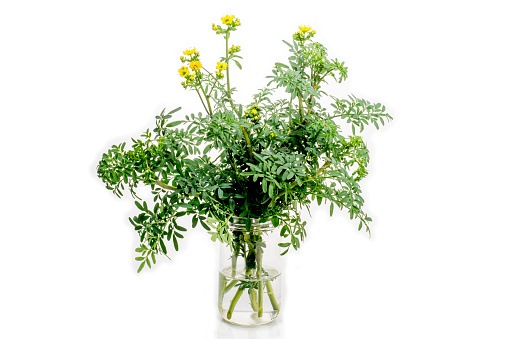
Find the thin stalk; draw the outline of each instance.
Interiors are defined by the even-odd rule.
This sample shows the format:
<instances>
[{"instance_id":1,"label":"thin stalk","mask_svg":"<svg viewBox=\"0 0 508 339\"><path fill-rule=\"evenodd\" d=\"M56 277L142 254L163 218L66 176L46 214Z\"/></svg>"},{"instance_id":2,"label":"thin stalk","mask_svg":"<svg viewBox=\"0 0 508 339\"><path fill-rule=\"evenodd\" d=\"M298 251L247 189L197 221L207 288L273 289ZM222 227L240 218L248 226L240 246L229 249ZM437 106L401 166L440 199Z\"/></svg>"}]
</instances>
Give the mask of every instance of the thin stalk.
<instances>
[{"instance_id":1,"label":"thin stalk","mask_svg":"<svg viewBox=\"0 0 508 339\"><path fill-rule=\"evenodd\" d=\"M220 278L219 285L219 306L222 310L222 305L225 292L226 282L227 284L225 276L221 274L219 274Z\"/></svg>"},{"instance_id":2,"label":"thin stalk","mask_svg":"<svg viewBox=\"0 0 508 339\"><path fill-rule=\"evenodd\" d=\"M209 112L204 102L198 89L196 89L196 91L202 103L203 107L204 107L206 112L207 112L207 114L211 115L211 112Z\"/></svg>"},{"instance_id":3,"label":"thin stalk","mask_svg":"<svg viewBox=\"0 0 508 339\"><path fill-rule=\"evenodd\" d=\"M177 189L177 187L172 186L164 184L164 183L158 180L156 180L155 183L161 187L168 190L176 191Z\"/></svg>"},{"instance_id":4,"label":"thin stalk","mask_svg":"<svg viewBox=\"0 0 508 339\"><path fill-rule=\"evenodd\" d=\"M249 291L251 303L252 308L254 312L258 312L259 308L259 306L257 301L258 297L256 289L252 288L250 288Z\"/></svg>"},{"instance_id":5,"label":"thin stalk","mask_svg":"<svg viewBox=\"0 0 508 339\"><path fill-rule=\"evenodd\" d=\"M248 135L247 130L243 127L241 127L242 131L243 134L246 141L249 154L250 159L252 159L253 155L253 151L250 139Z\"/></svg>"},{"instance_id":6,"label":"thin stalk","mask_svg":"<svg viewBox=\"0 0 508 339\"><path fill-rule=\"evenodd\" d=\"M252 288L249 288L248 291L252 308L254 312L258 312L257 293L256 289ZM252 271L252 270L250 267L246 272L245 277L246 279L250 279Z\"/></svg>"},{"instance_id":7,"label":"thin stalk","mask_svg":"<svg viewBox=\"0 0 508 339\"><path fill-rule=\"evenodd\" d=\"M230 98L231 100L230 91L230 84L229 61L229 50L228 46L229 36L229 32L227 32L225 36L226 44L226 60L224 61L228 62L228 67L226 68L227 78L227 87L228 95Z\"/></svg>"},{"instance_id":8,"label":"thin stalk","mask_svg":"<svg viewBox=\"0 0 508 339\"><path fill-rule=\"evenodd\" d=\"M298 96L299 104L300 121L303 121L303 101L302 97Z\"/></svg>"},{"instance_id":9,"label":"thin stalk","mask_svg":"<svg viewBox=\"0 0 508 339\"><path fill-rule=\"evenodd\" d=\"M274 292L273 287L270 280L267 280L266 283L267 292L271 303L274 311L279 311L280 307L280 306L277 300L276 299Z\"/></svg>"},{"instance_id":10,"label":"thin stalk","mask_svg":"<svg viewBox=\"0 0 508 339\"><path fill-rule=\"evenodd\" d=\"M257 270L258 288L259 295L258 296L258 317L262 317L263 313L263 301L264 287L262 279L262 251L261 246L258 246L256 253Z\"/></svg>"},{"instance_id":11,"label":"thin stalk","mask_svg":"<svg viewBox=\"0 0 508 339\"><path fill-rule=\"evenodd\" d=\"M238 283L238 280L232 280L229 284L228 283L224 289L224 294L225 294L230 291L235 284Z\"/></svg>"},{"instance_id":12,"label":"thin stalk","mask_svg":"<svg viewBox=\"0 0 508 339\"><path fill-rule=\"evenodd\" d=\"M237 264L238 254L235 249L235 253L232 256L232 277L235 278L236 276L236 270Z\"/></svg>"},{"instance_id":13,"label":"thin stalk","mask_svg":"<svg viewBox=\"0 0 508 339\"><path fill-rule=\"evenodd\" d=\"M231 301L231 303L227 313L227 319L231 319L232 314L237 303L239 299L243 293L243 288L239 287L235 295Z\"/></svg>"},{"instance_id":14,"label":"thin stalk","mask_svg":"<svg viewBox=\"0 0 508 339\"><path fill-rule=\"evenodd\" d=\"M201 89L201 90L205 96L206 101L207 101L209 112L210 115L212 115L212 109L210 104L209 97L205 91L204 90L200 81L199 85ZM198 93L199 95L199 92Z\"/></svg>"}]
</instances>

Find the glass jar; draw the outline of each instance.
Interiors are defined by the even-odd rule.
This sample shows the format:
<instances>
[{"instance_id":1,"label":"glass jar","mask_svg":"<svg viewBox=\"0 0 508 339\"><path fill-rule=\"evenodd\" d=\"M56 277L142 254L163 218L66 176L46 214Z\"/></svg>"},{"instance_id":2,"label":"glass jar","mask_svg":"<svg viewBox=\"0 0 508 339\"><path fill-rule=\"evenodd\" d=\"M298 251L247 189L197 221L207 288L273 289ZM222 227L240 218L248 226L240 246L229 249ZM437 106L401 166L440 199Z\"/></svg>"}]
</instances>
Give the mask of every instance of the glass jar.
<instances>
[{"instance_id":1,"label":"glass jar","mask_svg":"<svg viewBox=\"0 0 508 339\"><path fill-rule=\"evenodd\" d=\"M251 226L246 224L246 218L234 218L229 227L232 238L232 245L221 244L219 268L219 290L218 307L223 319L229 323L246 326L253 326L271 323L279 313L281 302L281 270L282 259L280 255L281 249L278 245L281 241L280 235L270 222L261 223L256 219L251 219Z\"/></svg>"}]
</instances>

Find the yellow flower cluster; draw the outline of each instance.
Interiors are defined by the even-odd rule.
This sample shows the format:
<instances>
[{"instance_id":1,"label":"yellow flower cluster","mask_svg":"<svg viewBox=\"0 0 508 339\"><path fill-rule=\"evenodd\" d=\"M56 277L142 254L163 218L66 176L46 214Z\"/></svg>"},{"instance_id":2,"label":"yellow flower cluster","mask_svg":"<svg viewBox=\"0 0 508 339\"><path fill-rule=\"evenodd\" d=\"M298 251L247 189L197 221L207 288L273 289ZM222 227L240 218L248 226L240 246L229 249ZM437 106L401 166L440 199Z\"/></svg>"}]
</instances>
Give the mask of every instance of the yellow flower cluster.
<instances>
[{"instance_id":1,"label":"yellow flower cluster","mask_svg":"<svg viewBox=\"0 0 508 339\"><path fill-rule=\"evenodd\" d=\"M191 50L190 48L184 51L183 52L184 56L181 56L180 59L183 62L189 61L198 60L199 56L199 52L195 50L197 49L196 48L192 48Z\"/></svg>"},{"instance_id":2,"label":"yellow flower cluster","mask_svg":"<svg viewBox=\"0 0 508 339\"><path fill-rule=\"evenodd\" d=\"M194 81L196 76L200 77L196 71L202 68L202 64L199 60L199 52L194 48L190 48L183 51L183 56L180 57L181 62L184 63L189 62L189 66L182 66L178 71L181 77L183 77L187 80L180 83L186 88ZM189 68L194 71L191 75Z\"/></svg>"},{"instance_id":3,"label":"yellow flower cluster","mask_svg":"<svg viewBox=\"0 0 508 339\"><path fill-rule=\"evenodd\" d=\"M181 77L186 77L190 72L188 67L184 66L182 66L178 71Z\"/></svg>"},{"instance_id":4,"label":"yellow flower cluster","mask_svg":"<svg viewBox=\"0 0 508 339\"><path fill-rule=\"evenodd\" d=\"M311 29L313 28L309 26L299 26L299 31L293 34L293 39L299 41L304 41L309 39L313 37L316 33L316 31Z\"/></svg>"},{"instance_id":5,"label":"yellow flower cluster","mask_svg":"<svg viewBox=\"0 0 508 339\"><path fill-rule=\"evenodd\" d=\"M227 16L221 18L223 24L227 25L226 29L224 29L220 26L215 24L212 24L212 30L213 30L218 34L222 34L227 32L230 30L236 30L236 26L237 27L241 25L240 20L233 15L225 15Z\"/></svg>"},{"instance_id":6,"label":"yellow flower cluster","mask_svg":"<svg viewBox=\"0 0 508 339\"><path fill-rule=\"evenodd\" d=\"M188 49L183 52L183 54L188 56L194 53L196 53L196 48L192 48L194 49Z\"/></svg>"},{"instance_id":7,"label":"yellow flower cluster","mask_svg":"<svg viewBox=\"0 0 508 339\"><path fill-rule=\"evenodd\" d=\"M229 64L225 63L217 62L216 70L217 69L219 71L216 71L216 75L218 79L221 79L225 76L222 73L222 71L227 69L228 65Z\"/></svg>"},{"instance_id":8,"label":"yellow flower cluster","mask_svg":"<svg viewBox=\"0 0 508 339\"><path fill-rule=\"evenodd\" d=\"M221 18L221 19L223 23L224 24L228 25L232 23L235 17L234 15L230 16L231 15L226 15L226 16Z\"/></svg>"},{"instance_id":9,"label":"yellow flower cluster","mask_svg":"<svg viewBox=\"0 0 508 339\"><path fill-rule=\"evenodd\" d=\"M191 61L189 66L192 70L196 71L202 67L202 63L198 60L194 61Z\"/></svg>"},{"instance_id":10,"label":"yellow flower cluster","mask_svg":"<svg viewBox=\"0 0 508 339\"><path fill-rule=\"evenodd\" d=\"M247 118L249 118L254 122L258 121L260 118L260 114L259 116L260 109L259 109L257 104L256 104L244 111L246 119Z\"/></svg>"},{"instance_id":11,"label":"yellow flower cluster","mask_svg":"<svg viewBox=\"0 0 508 339\"><path fill-rule=\"evenodd\" d=\"M215 34L220 34L222 32L222 28L221 27L214 24L212 24L212 30L213 30L217 33Z\"/></svg>"},{"instance_id":12,"label":"yellow flower cluster","mask_svg":"<svg viewBox=\"0 0 508 339\"><path fill-rule=\"evenodd\" d=\"M271 132L273 133L270 133L269 137L270 135L270 139L274 138L275 137L275 133Z\"/></svg>"},{"instance_id":13,"label":"yellow flower cluster","mask_svg":"<svg viewBox=\"0 0 508 339\"><path fill-rule=\"evenodd\" d=\"M231 54L235 53L240 52L241 49L240 46L236 46L234 45L229 49L228 53L229 51L229 54Z\"/></svg>"},{"instance_id":14,"label":"yellow flower cluster","mask_svg":"<svg viewBox=\"0 0 508 339\"><path fill-rule=\"evenodd\" d=\"M228 64L226 63L217 62L216 70L217 68L220 71L226 70L228 66Z\"/></svg>"}]
</instances>

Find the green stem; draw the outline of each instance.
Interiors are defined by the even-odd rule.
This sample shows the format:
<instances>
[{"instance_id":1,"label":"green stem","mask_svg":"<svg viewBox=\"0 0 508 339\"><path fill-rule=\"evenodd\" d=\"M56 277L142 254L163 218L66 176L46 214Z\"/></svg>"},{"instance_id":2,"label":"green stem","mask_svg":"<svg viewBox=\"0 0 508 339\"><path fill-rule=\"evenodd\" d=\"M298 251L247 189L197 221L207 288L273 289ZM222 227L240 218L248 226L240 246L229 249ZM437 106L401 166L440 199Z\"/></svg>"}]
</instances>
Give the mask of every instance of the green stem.
<instances>
[{"instance_id":1,"label":"green stem","mask_svg":"<svg viewBox=\"0 0 508 339\"><path fill-rule=\"evenodd\" d=\"M235 252L232 256L232 277L235 278L236 276L236 271L238 255L235 250Z\"/></svg>"},{"instance_id":2,"label":"green stem","mask_svg":"<svg viewBox=\"0 0 508 339\"><path fill-rule=\"evenodd\" d=\"M196 89L196 93L197 92L200 99L204 108L206 109L204 110L208 113L207 114L211 115L211 112L209 112L204 102L198 89Z\"/></svg>"},{"instance_id":3,"label":"green stem","mask_svg":"<svg viewBox=\"0 0 508 339\"><path fill-rule=\"evenodd\" d=\"M238 283L238 280L233 280L228 284L227 285L224 290L224 294L225 294L230 291L233 286L237 283Z\"/></svg>"},{"instance_id":4,"label":"green stem","mask_svg":"<svg viewBox=\"0 0 508 339\"><path fill-rule=\"evenodd\" d=\"M274 311L278 311L280 308L280 307L276 299L274 292L273 287L270 280L267 280L266 282L267 292Z\"/></svg>"},{"instance_id":5,"label":"green stem","mask_svg":"<svg viewBox=\"0 0 508 339\"><path fill-rule=\"evenodd\" d=\"M264 287L262 277L262 251L261 246L257 246L256 253L257 270L258 290L259 294L258 297L258 317L262 317L263 313L263 303Z\"/></svg>"},{"instance_id":6,"label":"green stem","mask_svg":"<svg viewBox=\"0 0 508 339\"><path fill-rule=\"evenodd\" d=\"M210 104L209 97L205 91L204 90L200 81L199 85L201 89L201 90L205 96L205 98L207 102L208 106L209 114L212 115L212 111L213 112ZM199 95L199 92L198 93Z\"/></svg>"},{"instance_id":7,"label":"green stem","mask_svg":"<svg viewBox=\"0 0 508 339\"><path fill-rule=\"evenodd\" d=\"M220 278L219 285L219 306L222 310L222 305L225 292L226 284L227 282L225 276L221 274L219 274Z\"/></svg>"},{"instance_id":8,"label":"green stem","mask_svg":"<svg viewBox=\"0 0 508 339\"><path fill-rule=\"evenodd\" d=\"M176 191L177 189L177 187L172 186L164 184L164 183L158 180L155 180L156 184L165 189L170 190Z\"/></svg>"},{"instance_id":9,"label":"green stem","mask_svg":"<svg viewBox=\"0 0 508 339\"><path fill-rule=\"evenodd\" d=\"M258 297L256 289L250 288L249 291L251 303L252 308L254 312L258 312L259 307L258 304L257 299Z\"/></svg>"},{"instance_id":10,"label":"green stem","mask_svg":"<svg viewBox=\"0 0 508 339\"><path fill-rule=\"evenodd\" d=\"M299 104L299 111L301 119L302 122L303 120L303 100L301 96L298 96Z\"/></svg>"},{"instance_id":11,"label":"green stem","mask_svg":"<svg viewBox=\"0 0 508 339\"><path fill-rule=\"evenodd\" d=\"M230 98L231 100L230 91L230 85L229 62L229 50L228 46L229 36L229 32L227 32L225 36L226 42L226 60L224 61L228 62L228 67L226 68L227 78L227 87L228 95Z\"/></svg>"},{"instance_id":12,"label":"green stem","mask_svg":"<svg viewBox=\"0 0 508 339\"><path fill-rule=\"evenodd\" d=\"M231 303L227 313L227 319L231 319L232 314L237 303L243 292L243 288L239 287L235 295L231 301Z\"/></svg>"}]
</instances>

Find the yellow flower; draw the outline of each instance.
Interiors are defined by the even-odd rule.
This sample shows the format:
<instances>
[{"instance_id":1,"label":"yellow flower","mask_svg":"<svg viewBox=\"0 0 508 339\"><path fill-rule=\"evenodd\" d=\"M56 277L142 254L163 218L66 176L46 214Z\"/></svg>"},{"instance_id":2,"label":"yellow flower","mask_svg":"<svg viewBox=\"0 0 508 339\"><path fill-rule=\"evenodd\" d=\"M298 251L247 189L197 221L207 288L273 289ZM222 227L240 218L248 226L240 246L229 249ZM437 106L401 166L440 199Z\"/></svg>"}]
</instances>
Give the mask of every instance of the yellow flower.
<instances>
[{"instance_id":1,"label":"yellow flower","mask_svg":"<svg viewBox=\"0 0 508 339\"><path fill-rule=\"evenodd\" d=\"M178 71L181 77L183 77L187 76L190 72L188 68L189 67L183 66L178 70Z\"/></svg>"},{"instance_id":2,"label":"yellow flower","mask_svg":"<svg viewBox=\"0 0 508 339\"><path fill-rule=\"evenodd\" d=\"M228 66L228 64L226 63L217 62L216 70L217 68L220 71L226 70L226 69Z\"/></svg>"},{"instance_id":3,"label":"yellow flower","mask_svg":"<svg viewBox=\"0 0 508 339\"><path fill-rule=\"evenodd\" d=\"M257 110L256 109L252 109L251 112L252 114L256 115L257 114Z\"/></svg>"},{"instance_id":4,"label":"yellow flower","mask_svg":"<svg viewBox=\"0 0 508 339\"><path fill-rule=\"evenodd\" d=\"M188 49L183 52L184 55L190 55L196 52L196 48L192 48L194 49Z\"/></svg>"},{"instance_id":5,"label":"yellow flower","mask_svg":"<svg viewBox=\"0 0 508 339\"><path fill-rule=\"evenodd\" d=\"M228 25L232 23L235 17L234 15L230 16L231 15L226 15L226 16L221 18L221 19L223 23L224 24Z\"/></svg>"},{"instance_id":6,"label":"yellow flower","mask_svg":"<svg viewBox=\"0 0 508 339\"><path fill-rule=\"evenodd\" d=\"M193 81L195 76L196 76L196 73L194 73L190 75L188 79L191 83Z\"/></svg>"},{"instance_id":7,"label":"yellow flower","mask_svg":"<svg viewBox=\"0 0 508 339\"><path fill-rule=\"evenodd\" d=\"M272 132L271 134L270 132L270 138L276 137L274 136L276 135Z\"/></svg>"},{"instance_id":8,"label":"yellow flower","mask_svg":"<svg viewBox=\"0 0 508 339\"><path fill-rule=\"evenodd\" d=\"M195 71L201 68L202 67L202 63L199 61L192 61L189 66L191 69Z\"/></svg>"},{"instance_id":9,"label":"yellow flower","mask_svg":"<svg viewBox=\"0 0 508 339\"><path fill-rule=\"evenodd\" d=\"M299 26L299 29L303 32L307 32L311 30L312 29L311 27L303 26Z\"/></svg>"}]
</instances>

